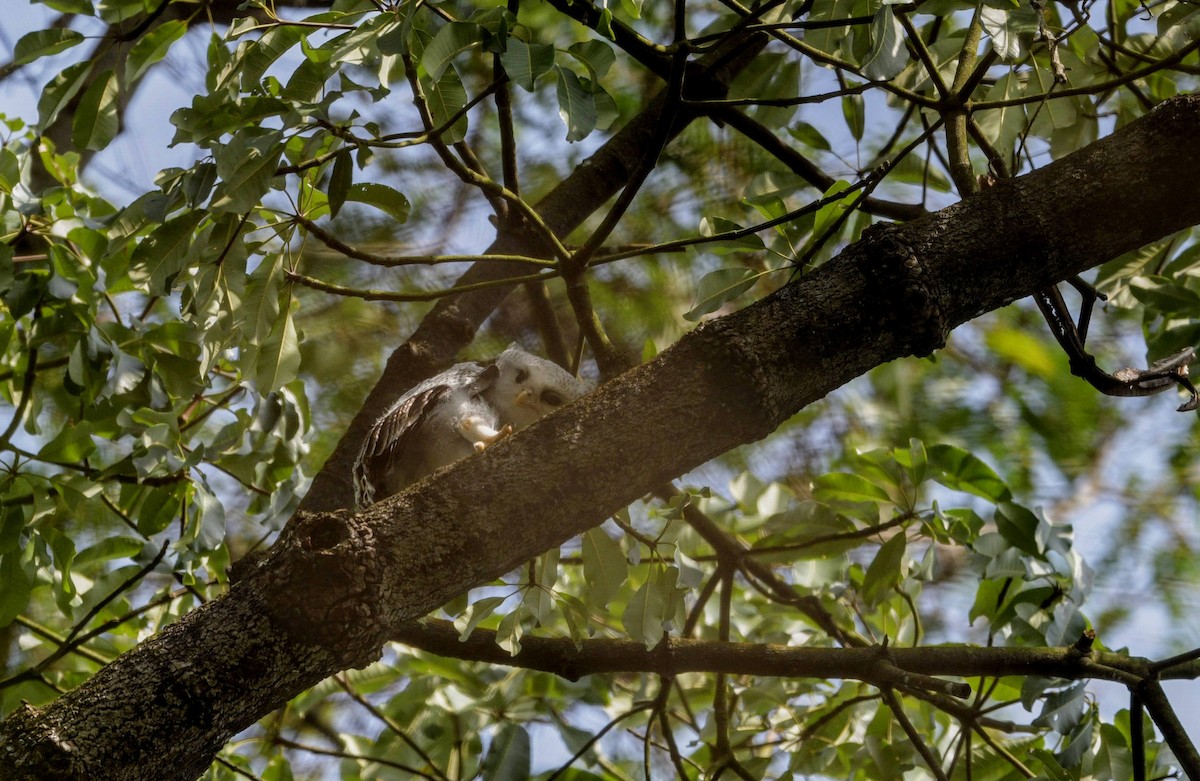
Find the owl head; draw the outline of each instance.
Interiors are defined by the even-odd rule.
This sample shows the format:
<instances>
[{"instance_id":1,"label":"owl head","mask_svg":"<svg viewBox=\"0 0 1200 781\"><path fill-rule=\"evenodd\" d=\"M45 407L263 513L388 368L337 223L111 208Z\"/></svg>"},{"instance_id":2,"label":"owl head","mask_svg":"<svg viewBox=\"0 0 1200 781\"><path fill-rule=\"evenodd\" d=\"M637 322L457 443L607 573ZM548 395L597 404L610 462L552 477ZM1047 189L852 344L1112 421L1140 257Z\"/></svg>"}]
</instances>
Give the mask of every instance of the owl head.
<instances>
[{"instance_id":1,"label":"owl head","mask_svg":"<svg viewBox=\"0 0 1200 781\"><path fill-rule=\"evenodd\" d=\"M514 343L500 354L494 362L497 372L492 391L494 401L502 422L509 423L518 431L540 418L582 396L589 388L588 384L576 378L556 364L528 353Z\"/></svg>"}]
</instances>

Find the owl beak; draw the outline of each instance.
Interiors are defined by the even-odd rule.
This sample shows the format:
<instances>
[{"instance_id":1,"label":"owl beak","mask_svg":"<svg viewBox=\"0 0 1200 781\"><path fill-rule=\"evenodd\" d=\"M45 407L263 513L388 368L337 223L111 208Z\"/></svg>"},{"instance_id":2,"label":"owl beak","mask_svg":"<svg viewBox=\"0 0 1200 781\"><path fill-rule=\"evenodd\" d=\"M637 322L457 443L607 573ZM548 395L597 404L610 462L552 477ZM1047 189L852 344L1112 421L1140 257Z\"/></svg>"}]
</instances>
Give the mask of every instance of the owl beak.
<instances>
[{"instance_id":1,"label":"owl beak","mask_svg":"<svg viewBox=\"0 0 1200 781\"><path fill-rule=\"evenodd\" d=\"M520 391L515 400L515 404L526 407L536 412L540 412L536 394L531 389L525 389Z\"/></svg>"}]
</instances>

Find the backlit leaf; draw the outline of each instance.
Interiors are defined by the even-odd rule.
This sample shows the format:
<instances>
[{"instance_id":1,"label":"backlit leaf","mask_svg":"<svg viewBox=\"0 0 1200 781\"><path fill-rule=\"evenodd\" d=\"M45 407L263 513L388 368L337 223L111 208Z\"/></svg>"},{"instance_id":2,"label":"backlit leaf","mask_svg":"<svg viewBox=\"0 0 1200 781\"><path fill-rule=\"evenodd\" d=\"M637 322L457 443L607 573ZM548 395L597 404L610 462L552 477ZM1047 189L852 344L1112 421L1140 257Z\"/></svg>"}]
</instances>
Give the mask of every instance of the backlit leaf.
<instances>
[{"instance_id":1,"label":"backlit leaf","mask_svg":"<svg viewBox=\"0 0 1200 781\"><path fill-rule=\"evenodd\" d=\"M890 80L900 73L910 60L904 44L904 30L894 13L891 5L884 5L875 12L871 27L872 46L862 65L862 74L872 80Z\"/></svg>"},{"instance_id":2,"label":"backlit leaf","mask_svg":"<svg viewBox=\"0 0 1200 781\"><path fill-rule=\"evenodd\" d=\"M351 186L346 193L345 200L362 203L374 206L389 215L399 224L405 223L409 217L410 204L407 198L401 193L386 185L372 182L360 182Z\"/></svg>"},{"instance_id":3,"label":"backlit leaf","mask_svg":"<svg viewBox=\"0 0 1200 781\"><path fill-rule=\"evenodd\" d=\"M528 91L533 91L536 80L552 69L554 62L554 47L546 44L528 44L516 38L510 38L507 43L506 50L499 55L506 73L512 81Z\"/></svg>"},{"instance_id":4,"label":"backlit leaf","mask_svg":"<svg viewBox=\"0 0 1200 781\"><path fill-rule=\"evenodd\" d=\"M151 30L138 39L130 49L125 66L125 84L130 85L142 76L151 66L165 58L174 43L184 36L187 30L187 25L184 21L176 19L164 22Z\"/></svg>"},{"instance_id":5,"label":"backlit leaf","mask_svg":"<svg viewBox=\"0 0 1200 781\"><path fill-rule=\"evenodd\" d=\"M114 74L110 69L97 77L84 93L74 113L72 142L77 149L100 150L107 146L119 131L118 110L118 83Z\"/></svg>"},{"instance_id":6,"label":"backlit leaf","mask_svg":"<svg viewBox=\"0 0 1200 781\"><path fill-rule=\"evenodd\" d=\"M45 56L49 56L66 50L76 45L84 40L84 36L77 31L65 28L53 28L42 30L37 30L23 35L14 46L12 65L23 65Z\"/></svg>"}]
</instances>

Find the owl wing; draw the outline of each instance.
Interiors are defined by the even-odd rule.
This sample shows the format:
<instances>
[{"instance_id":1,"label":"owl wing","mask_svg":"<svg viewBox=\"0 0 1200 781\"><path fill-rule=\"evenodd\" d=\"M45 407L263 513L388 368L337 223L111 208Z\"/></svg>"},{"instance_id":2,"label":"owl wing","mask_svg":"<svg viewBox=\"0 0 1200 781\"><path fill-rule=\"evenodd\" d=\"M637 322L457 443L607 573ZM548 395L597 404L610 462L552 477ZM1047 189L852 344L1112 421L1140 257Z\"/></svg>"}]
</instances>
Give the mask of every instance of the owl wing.
<instances>
[{"instance_id":1,"label":"owl wing","mask_svg":"<svg viewBox=\"0 0 1200 781\"><path fill-rule=\"evenodd\" d=\"M402 397L373 426L362 446L354 466L355 498L360 507L373 503L378 488L384 487L390 477L402 464L408 451L412 449L418 438L418 429L452 390L448 384L432 384Z\"/></svg>"},{"instance_id":2,"label":"owl wing","mask_svg":"<svg viewBox=\"0 0 1200 781\"><path fill-rule=\"evenodd\" d=\"M458 437L454 427L458 419L469 412L470 404L488 404L483 398L495 381L498 372L494 366L482 367L477 364L468 363L457 365L415 387L396 402L376 421L361 447L353 468L356 504L364 508L383 496L398 490L428 471L457 456L444 456L446 443L426 442L427 438ZM433 466L424 462L431 457L435 460Z\"/></svg>"}]
</instances>

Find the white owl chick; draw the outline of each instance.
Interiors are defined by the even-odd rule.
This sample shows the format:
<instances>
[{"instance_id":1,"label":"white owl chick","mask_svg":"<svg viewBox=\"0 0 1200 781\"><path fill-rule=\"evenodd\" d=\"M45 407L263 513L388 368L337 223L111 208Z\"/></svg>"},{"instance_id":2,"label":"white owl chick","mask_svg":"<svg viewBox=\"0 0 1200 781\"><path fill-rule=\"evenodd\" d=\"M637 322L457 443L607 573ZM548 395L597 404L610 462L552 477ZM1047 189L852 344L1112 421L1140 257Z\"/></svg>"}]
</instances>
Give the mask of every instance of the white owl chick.
<instances>
[{"instance_id":1,"label":"white owl chick","mask_svg":"<svg viewBox=\"0 0 1200 781\"><path fill-rule=\"evenodd\" d=\"M490 364L460 363L412 388L402 396L377 420L364 442L353 467L356 501L362 508L404 488L441 467L483 449L513 431L520 430L546 414L582 396L589 386L553 363L533 355L512 344Z\"/></svg>"}]
</instances>

